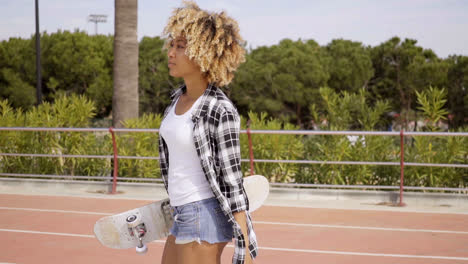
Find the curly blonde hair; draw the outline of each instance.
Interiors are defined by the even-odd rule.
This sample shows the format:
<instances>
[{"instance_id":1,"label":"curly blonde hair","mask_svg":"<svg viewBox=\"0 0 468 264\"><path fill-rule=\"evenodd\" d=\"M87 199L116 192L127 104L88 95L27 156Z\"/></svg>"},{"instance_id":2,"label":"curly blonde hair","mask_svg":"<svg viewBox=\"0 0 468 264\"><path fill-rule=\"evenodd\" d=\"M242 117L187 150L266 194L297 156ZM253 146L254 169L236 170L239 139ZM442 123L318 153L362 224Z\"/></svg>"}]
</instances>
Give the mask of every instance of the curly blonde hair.
<instances>
[{"instance_id":1,"label":"curly blonde hair","mask_svg":"<svg viewBox=\"0 0 468 264\"><path fill-rule=\"evenodd\" d=\"M218 86L225 86L229 84L234 77L234 73L240 64L245 61L244 41L239 33L239 28L237 22L223 12L218 13L206 11L199 8L197 4L191 1L183 1L183 6L174 10L163 32L163 36L166 38L165 49L167 49L171 41L177 37L185 37L187 42L186 55L200 66L201 70L208 82Z\"/></svg>"}]
</instances>

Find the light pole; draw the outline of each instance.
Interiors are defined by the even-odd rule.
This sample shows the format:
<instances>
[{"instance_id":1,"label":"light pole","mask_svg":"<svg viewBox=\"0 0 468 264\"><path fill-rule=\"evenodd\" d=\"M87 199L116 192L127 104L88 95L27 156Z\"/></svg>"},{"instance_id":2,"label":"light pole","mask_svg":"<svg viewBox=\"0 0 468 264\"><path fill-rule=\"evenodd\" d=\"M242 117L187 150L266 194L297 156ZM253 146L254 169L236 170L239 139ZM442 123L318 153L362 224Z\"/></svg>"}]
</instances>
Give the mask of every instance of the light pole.
<instances>
[{"instance_id":1,"label":"light pole","mask_svg":"<svg viewBox=\"0 0 468 264\"><path fill-rule=\"evenodd\" d=\"M92 14L88 16L88 21L91 22L95 23L95 35L99 34L98 33L98 23L103 23L107 22L107 15L104 15Z\"/></svg>"},{"instance_id":2,"label":"light pole","mask_svg":"<svg viewBox=\"0 0 468 264\"><path fill-rule=\"evenodd\" d=\"M37 80L36 89L37 105L40 105L42 102L42 98L41 77L41 60L40 62L41 55L40 42L39 21L39 4L38 0L35 0L35 8L36 28L36 33L35 37L36 45L36 82Z\"/></svg>"}]
</instances>

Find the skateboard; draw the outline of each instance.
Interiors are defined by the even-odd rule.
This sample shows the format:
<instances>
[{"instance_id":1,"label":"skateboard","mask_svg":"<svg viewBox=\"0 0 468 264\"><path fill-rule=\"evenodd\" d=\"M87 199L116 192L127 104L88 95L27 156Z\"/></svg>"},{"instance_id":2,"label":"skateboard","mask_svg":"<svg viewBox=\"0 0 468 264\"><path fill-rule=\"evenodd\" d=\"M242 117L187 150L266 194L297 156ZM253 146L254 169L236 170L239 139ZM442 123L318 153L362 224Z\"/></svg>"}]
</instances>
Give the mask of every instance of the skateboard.
<instances>
[{"instance_id":1,"label":"skateboard","mask_svg":"<svg viewBox=\"0 0 468 264\"><path fill-rule=\"evenodd\" d=\"M152 241L164 238L169 235L169 231L173 224L172 211L168 197L166 199L148 204L139 208L134 209L118 214L104 217L98 220L94 226L94 232L96 237L102 245L116 249L126 249L136 247L137 253L142 254L147 253L147 248L146 244ZM244 188L249 199L249 212L253 212L259 208L267 198L269 191L269 182L264 176L258 175L244 177Z\"/></svg>"}]
</instances>

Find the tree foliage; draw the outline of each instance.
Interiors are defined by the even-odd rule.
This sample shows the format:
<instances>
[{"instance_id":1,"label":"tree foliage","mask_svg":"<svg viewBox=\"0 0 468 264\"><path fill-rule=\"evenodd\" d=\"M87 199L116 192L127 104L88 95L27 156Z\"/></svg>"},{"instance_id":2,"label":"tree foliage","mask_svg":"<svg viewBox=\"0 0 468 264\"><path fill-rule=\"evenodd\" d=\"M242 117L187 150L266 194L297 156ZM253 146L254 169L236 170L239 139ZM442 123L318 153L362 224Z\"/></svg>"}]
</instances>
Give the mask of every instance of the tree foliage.
<instances>
[{"instance_id":1,"label":"tree foliage","mask_svg":"<svg viewBox=\"0 0 468 264\"><path fill-rule=\"evenodd\" d=\"M13 107L26 109L31 107L36 103L35 92L35 66L34 55L35 53L33 48L34 44L32 39L11 38L7 41L2 41L0 44L0 98L9 99Z\"/></svg>"},{"instance_id":2,"label":"tree foliage","mask_svg":"<svg viewBox=\"0 0 468 264\"><path fill-rule=\"evenodd\" d=\"M313 40L296 40L284 39L275 45L259 47L248 51L245 63L241 65L232 84L225 90L238 107L240 113L245 116L250 112L265 113L282 121L292 123L300 128L311 129L317 120L314 115L325 110L318 88L327 87L337 93L346 92L352 94L367 92L370 105L380 100L387 100L389 106L388 111L398 113L403 127L409 128L408 124L424 116L418 116L417 93L425 92L430 86L442 88L447 92L446 118L452 130L467 125L468 101L468 57L455 55L442 59L429 49L419 46L416 40L394 37L374 47L365 46L359 42L341 39L334 40L322 47ZM96 118L108 117L112 109L113 73L113 36L90 36L83 32L59 31L51 34L45 32L41 34L43 79L42 83L44 99L50 103L63 95L79 94L85 95L96 103ZM35 103L35 60L34 39L11 38L0 43L0 98L8 99L13 108L30 109ZM166 51L162 50L163 40L158 37L145 37L139 41L139 115L146 113L161 113L169 101L170 92L181 83L181 79L174 79L168 75ZM357 121L353 128L361 127ZM315 107L316 111L311 111L311 107Z\"/></svg>"},{"instance_id":3,"label":"tree foliage","mask_svg":"<svg viewBox=\"0 0 468 264\"><path fill-rule=\"evenodd\" d=\"M402 113L404 120L405 127L407 130L410 119L415 120L415 115L411 116L416 106L416 92L420 92L430 86L444 87L447 86L447 76L448 64L443 60L437 57L432 50L428 50L416 45L417 40L407 39L401 41L397 36L371 49L371 53L375 74L370 83L370 88L376 98L387 98L391 99L392 107L394 111Z\"/></svg>"},{"instance_id":4,"label":"tree foliage","mask_svg":"<svg viewBox=\"0 0 468 264\"><path fill-rule=\"evenodd\" d=\"M51 34L45 32L41 34L42 80L44 99L51 102L64 95L78 94L85 95L96 102L98 115L103 116L107 115L111 110L112 82L111 68L113 59L112 52L112 38L100 35L91 37L84 32L59 31ZM27 40L21 39L11 39L0 43L0 95L4 98L8 98L13 106L28 109L36 103L35 92L36 81L35 76L35 54L33 38Z\"/></svg>"},{"instance_id":5,"label":"tree foliage","mask_svg":"<svg viewBox=\"0 0 468 264\"><path fill-rule=\"evenodd\" d=\"M363 46L360 42L356 42L340 39L336 39L325 47L327 52L330 57L330 62L329 66L330 78L327 85L335 90L340 91L356 92L362 88L367 87L369 81L374 74L370 52L370 48Z\"/></svg>"},{"instance_id":6,"label":"tree foliage","mask_svg":"<svg viewBox=\"0 0 468 264\"><path fill-rule=\"evenodd\" d=\"M323 49L314 41L293 41L286 39L277 44L270 47L261 47L248 54L246 63L241 66L236 76L232 89L232 98L238 105L242 113L246 114L248 109L257 112L265 112L272 116L278 117L282 120L292 122L301 125L308 119L308 105L314 102L319 87L326 84L329 77L327 68L328 64L328 59Z\"/></svg>"},{"instance_id":7,"label":"tree foliage","mask_svg":"<svg viewBox=\"0 0 468 264\"><path fill-rule=\"evenodd\" d=\"M447 103L449 111L452 115L450 120L452 127L460 127L467 124L468 114L468 57L464 56L451 56L446 60L449 66L447 77Z\"/></svg>"},{"instance_id":8,"label":"tree foliage","mask_svg":"<svg viewBox=\"0 0 468 264\"><path fill-rule=\"evenodd\" d=\"M165 40L155 37L153 38L145 37L140 41L139 50L139 85L140 111L144 113L162 113L167 105L170 103L170 93L177 85L180 80L176 80L169 75L168 66L167 68L168 61L166 53L162 49Z\"/></svg>"}]
</instances>

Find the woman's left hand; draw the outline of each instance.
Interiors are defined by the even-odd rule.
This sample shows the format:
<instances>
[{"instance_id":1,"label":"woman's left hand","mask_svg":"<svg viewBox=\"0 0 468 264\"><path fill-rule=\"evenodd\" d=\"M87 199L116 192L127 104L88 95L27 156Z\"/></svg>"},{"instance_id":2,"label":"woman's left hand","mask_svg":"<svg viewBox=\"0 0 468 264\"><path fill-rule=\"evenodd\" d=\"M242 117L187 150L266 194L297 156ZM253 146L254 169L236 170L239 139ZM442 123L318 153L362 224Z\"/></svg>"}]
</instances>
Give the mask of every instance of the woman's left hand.
<instances>
[{"instance_id":1,"label":"woman's left hand","mask_svg":"<svg viewBox=\"0 0 468 264\"><path fill-rule=\"evenodd\" d=\"M247 223L246 221L247 217L245 211L241 211L233 214L235 219L239 224L241 226L241 230L244 236L245 246L246 246L245 259L244 263L247 264L251 264L254 262L253 261L250 254L249 245L249 241Z\"/></svg>"}]
</instances>

